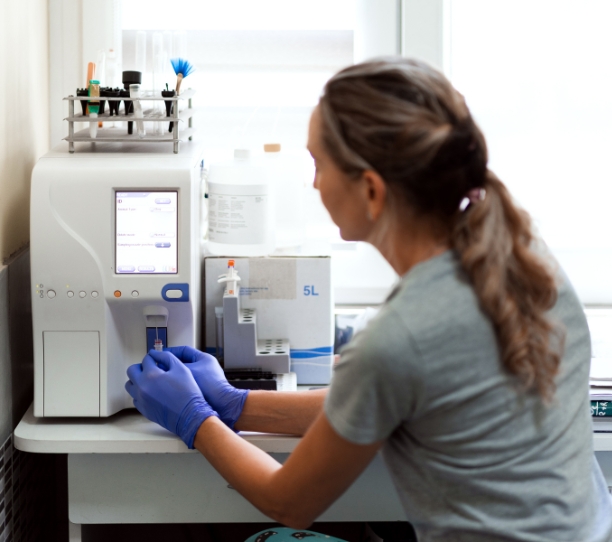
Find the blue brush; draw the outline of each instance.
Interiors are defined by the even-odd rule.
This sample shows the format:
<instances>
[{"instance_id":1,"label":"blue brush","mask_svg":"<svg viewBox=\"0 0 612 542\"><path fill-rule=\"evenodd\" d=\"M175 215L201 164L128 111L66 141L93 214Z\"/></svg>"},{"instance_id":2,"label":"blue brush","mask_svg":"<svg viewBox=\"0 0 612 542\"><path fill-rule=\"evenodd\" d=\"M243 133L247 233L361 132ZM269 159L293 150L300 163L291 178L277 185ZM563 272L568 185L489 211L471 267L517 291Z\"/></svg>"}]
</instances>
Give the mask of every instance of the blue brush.
<instances>
[{"instance_id":1,"label":"blue brush","mask_svg":"<svg viewBox=\"0 0 612 542\"><path fill-rule=\"evenodd\" d=\"M172 66L176 75L177 75L176 94L179 95L180 87L182 80L194 71L194 67L188 60L181 58L172 58L171 61Z\"/></svg>"}]
</instances>

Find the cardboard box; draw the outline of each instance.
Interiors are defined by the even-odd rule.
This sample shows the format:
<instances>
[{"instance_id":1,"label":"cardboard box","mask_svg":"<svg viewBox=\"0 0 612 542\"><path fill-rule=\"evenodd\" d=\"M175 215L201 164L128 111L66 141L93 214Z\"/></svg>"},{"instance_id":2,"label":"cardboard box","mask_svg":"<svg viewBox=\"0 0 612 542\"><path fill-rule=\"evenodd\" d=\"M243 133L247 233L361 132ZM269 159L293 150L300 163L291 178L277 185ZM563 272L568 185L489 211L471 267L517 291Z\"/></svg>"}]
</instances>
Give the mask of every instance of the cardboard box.
<instances>
[{"instance_id":1,"label":"cardboard box","mask_svg":"<svg viewBox=\"0 0 612 542\"><path fill-rule=\"evenodd\" d=\"M334 327L331 276L331 258L327 256L318 257L281 256L254 258L234 258L236 270L240 277L240 299L241 309L256 309L258 339L289 339L291 359L291 371L296 373L298 384L328 384L331 378L333 362ZM222 306L224 285L217 282L219 276L227 272L227 257L207 256L204 261L204 342L206 351L214 355L216 351L216 331L215 308Z\"/></svg>"}]
</instances>

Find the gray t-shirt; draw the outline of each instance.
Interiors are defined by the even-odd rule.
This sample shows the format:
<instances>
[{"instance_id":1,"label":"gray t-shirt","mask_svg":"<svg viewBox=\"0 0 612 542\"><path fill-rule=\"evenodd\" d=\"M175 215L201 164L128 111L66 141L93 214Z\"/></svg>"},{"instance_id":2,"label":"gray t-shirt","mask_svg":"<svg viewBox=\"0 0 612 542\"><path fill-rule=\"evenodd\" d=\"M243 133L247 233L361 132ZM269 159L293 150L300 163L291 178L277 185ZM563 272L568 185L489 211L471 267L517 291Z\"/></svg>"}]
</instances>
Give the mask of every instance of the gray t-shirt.
<instances>
[{"instance_id":1,"label":"gray t-shirt","mask_svg":"<svg viewBox=\"0 0 612 542\"><path fill-rule=\"evenodd\" d=\"M612 541L612 505L603 477L594 457L588 391L590 340L586 319L575 293L566 280L559 286L559 297L549 316L563 324L566 330L565 347L553 405L545 408L536 395L517 392L517 380L503 369L492 324L480 309L478 301L453 251L448 251L411 269L376 317L343 349L325 404L325 412L334 430L351 442L365 444L384 439L383 454L409 521L415 526L419 542L543 541L596 542Z\"/></svg>"}]
</instances>

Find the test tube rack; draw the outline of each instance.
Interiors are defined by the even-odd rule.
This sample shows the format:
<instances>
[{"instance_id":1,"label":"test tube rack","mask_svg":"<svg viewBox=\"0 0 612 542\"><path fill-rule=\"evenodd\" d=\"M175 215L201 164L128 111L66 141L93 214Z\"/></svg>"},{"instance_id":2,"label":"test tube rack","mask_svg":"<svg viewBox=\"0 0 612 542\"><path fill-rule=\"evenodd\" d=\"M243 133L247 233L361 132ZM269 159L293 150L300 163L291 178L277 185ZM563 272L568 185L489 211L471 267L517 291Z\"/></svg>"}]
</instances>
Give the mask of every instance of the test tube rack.
<instances>
[{"instance_id":1,"label":"test tube rack","mask_svg":"<svg viewBox=\"0 0 612 542\"><path fill-rule=\"evenodd\" d=\"M86 115L75 112L75 101L90 101L91 97L70 95L64 98L68 102L69 114L64 120L68 121L69 134L64 140L68 141L70 154L75 152L75 143L86 142L96 143L117 142L161 143L166 142L173 144L173 152L178 155L180 142L187 140L191 141L194 131L192 124L194 110L192 106L192 98L195 93L194 89L187 89L177 96L171 97L151 96L151 92L145 92L143 97L136 98L124 97L103 97L98 99L102 101L120 101L127 102L137 100L143 103L143 116L137 119L133 112L127 115L123 112L117 116L110 116L108 111L93 119ZM90 137L88 128L75 132L75 123L106 122L137 122L135 121L173 123L173 131L159 135L152 134L149 129L144 137L140 137L136 132L132 134L121 134L119 128L99 129L95 138ZM171 116L165 116L165 108L145 108L145 102L158 102L175 101ZM179 101L187 101L187 106L181 110L179 106Z\"/></svg>"}]
</instances>

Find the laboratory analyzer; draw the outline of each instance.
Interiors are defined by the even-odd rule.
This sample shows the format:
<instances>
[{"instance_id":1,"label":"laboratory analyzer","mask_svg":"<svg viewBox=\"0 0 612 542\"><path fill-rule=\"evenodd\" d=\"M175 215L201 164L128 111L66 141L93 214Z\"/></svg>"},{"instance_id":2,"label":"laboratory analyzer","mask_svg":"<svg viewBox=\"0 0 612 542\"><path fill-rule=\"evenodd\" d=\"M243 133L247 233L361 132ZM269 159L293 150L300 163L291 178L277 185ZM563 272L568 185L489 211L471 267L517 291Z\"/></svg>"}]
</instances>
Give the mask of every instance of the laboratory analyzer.
<instances>
[{"instance_id":1,"label":"laboratory analyzer","mask_svg":"<svg viewBox=\"0 0 612 542\"><path fill-rule=\"evenodd\" d=\"M124 387L127 366L140 362L149 349L175 345L200 346L200 249L201 157L196 143L183 144L180 155L157 149L158 144L130 144L106 146L98 151L69 154L63 147L53 150L39 160L32 173L31 200L31 266L35 383L34 414L38 416L109 416L133 404Z\"/></svg>"}]
</instances>

